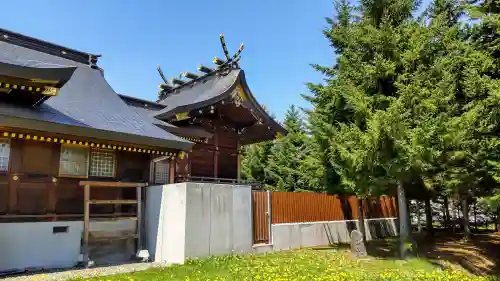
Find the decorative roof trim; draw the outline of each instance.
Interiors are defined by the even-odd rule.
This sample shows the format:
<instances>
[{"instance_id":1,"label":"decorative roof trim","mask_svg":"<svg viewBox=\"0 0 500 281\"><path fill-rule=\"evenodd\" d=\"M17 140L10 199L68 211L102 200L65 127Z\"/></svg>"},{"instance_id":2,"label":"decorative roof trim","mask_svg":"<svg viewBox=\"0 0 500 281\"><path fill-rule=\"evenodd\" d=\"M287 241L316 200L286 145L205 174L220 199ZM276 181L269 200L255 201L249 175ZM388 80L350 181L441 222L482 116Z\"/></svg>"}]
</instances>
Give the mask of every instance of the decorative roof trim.
<instances>
[{"instance_id":1,"label":"decorative roof trim","mask_svg":"<svg viewBox=\"0 0 500 281\"><path fill-rule=\"evenodd\" d=\"M248 99L259 112L260 115L264 116L265 119L271 123L271 125L275 126L279 132L283 134L287 134L287 131L267 113L257 101L255 97L251 91L246 81L245 75L243 70L242 70L239 76L239 78L240 84Z\"/></svg>"},{"instance_id":2,"label":"decorative roof trim","mask_svg":"<svg viewBox=\"0 0 500 281\"><path fill-rule=\"evenodd\" d=\"M154 116L160 120L169 118L177 113L188 112L192 110L196 110L219 102L227 98L234 89L238 84L240 73L233 83L233 84L222 93L214 97L207 100L202 101L173 108L167 112L161 113ZM208 75L212 75L217 72L215 72Z\"/></svg>"},{"instance_id":3,"label":"decorative roof trim","mask_svg":"<svg viewBox=\"0 0 500 281\"><path fill-rule=\"evenodd\" d=\"M32 37L20 34L6 29L0 28L0 41L12 44L45 53L67 59L84 64L88 65L93 68L97 69L97 63L98 59L101 55L92 54L84 52L69 48Z\"/></svg>"},{"instance_id":4,"label":"decorative roof trim","mask_svg":"<svg viewBox=\"0 0 500 281\"><path fill-rule=\"evenodd\" d=\"M228 52L223 33L220 33L220 40L221 44L226 60L214 57L212 62L218 66L214 69L203 66L199 66L197 69L205 73L196 74L187 72L180 73L179 78L172 78L169 80L166 79L159 65L157 69L161 78L165 84L160 84L159 87L163 90L158 93L159 97L158 102L166 98L169 94L176 93L183 88L191 85L212 75L216 74L225 75L233 69L240 69L239 62L241 58L241 54L244 49L243 41L236 53L232 57ZM183 76L192 80L180 80Z\"/></svg>"},{"instance_id":5,"label":"decorative roof trim","mask_svg":"<svg viewBox=\"0 0 500 281\"><path fill-rule=\"evenodd\" d=\"M164 89L158 93L159 95L157 102L159 102L166 98L169 95L178 93L183 90L183 89L195 84L200 81L202 81L206 79L211 76L216 75L219 73L222 73L222 71L228 71L228 68L224 67L221 67L216 69L212 72L202 75L201 75L197 78L186 81L182 84L173 84L169 82L171 81L167 81L166 85L170 86L170 89ZM158 69L161 73L161 70L159 66L158 65Z\"/></svg>"},{"instance_id":6,"label":"decorative roof trim","mask_svg":"<svg viewBox=\"0 0 500 281\"><path fill-rule=\"evenodd\" d=\"M122 100L126 101L124 102L130 101L139 104L147 105L148 107L150 106L153 108L157 109L161 109L165 108L165 105L160 104L156 102L139 98L122 94L118 94Z\"/></svg>"},{"instance_id":7,"label":"decorative roof trim","mask_svg":"<svg viewBox=\"0 0 500 281\"><path fill-rule=\"evenodd\" d=\"M39 132L51 133L65 135L70 135L76 138L92 139L105 140L111 142L118 142L138 146L157 147L158 149L179 150L187 151L192 148L193 143L188 141L182 141L155 138L146 136L99 129L90 127L86 127L56 123L48 121L32 119L21 117L11 116L0 113L0 122L2 126L24 130L29 130Z\"/></svg>"},{"instance_id":8,"label":"decorative roof trim","mask_svg":"<svg viewBox=\"0 0 500 281\"><path fill-rule=\"evenodd\" d=\"M240 85L245 93L247 99L246 99L257 112L257 113L264 118L269 125L275 127L277 132L279 132L283 134L287 133L285 129L268 114L260 105L253 94L250 90L245 77L244 71L240 69L240 72L236 78L231 86L227 88L224 92L214 97L197 103L189 104L173 108L167 112L165 112L155 115L155 117L161 120L165 120L177 114L186 112L190 112L208 106L218 103L224 100L229 97L234 90Z\"/></svg>"},{"instance_id":9,"label":"decorative roof trim","mask_svg":"<svg viewBox=\"0 0 500 281\"><path fill-rule=\"evenodd\" d=\"M7 90L6 95L0 95L0 100L13 102L25 106L36 107L52 96L57 96L59 91L72 76L77 67L55 68L36 68L5 63L0 63L0 89ZM18 98L23 95L25 98Z\"/></svg>"},{"instance_id":10,"label":"decorative roof trim","mask_svg":"<svg viewBox=\"0 0 500 281\"><path fill-rule=\"evenodd\" d=\"M84 138L77 138L77 140L73 137L69 137L69 139L64 137L51 137L51 134L35 132L31 133L21 133L8 131L4 131L0 135L6 138L17 139L23 139L49 143L69 144L83 147L98 148L103 148L121 151L125 151L143 153L160 155L164 155L168 156L173 159L177 156L177 153L170 150L161 150L146 148L144 146L124 145L126 146L114 144L104 141L92 142L94 141L89 141Z\"/></svg>"}]
</instances>

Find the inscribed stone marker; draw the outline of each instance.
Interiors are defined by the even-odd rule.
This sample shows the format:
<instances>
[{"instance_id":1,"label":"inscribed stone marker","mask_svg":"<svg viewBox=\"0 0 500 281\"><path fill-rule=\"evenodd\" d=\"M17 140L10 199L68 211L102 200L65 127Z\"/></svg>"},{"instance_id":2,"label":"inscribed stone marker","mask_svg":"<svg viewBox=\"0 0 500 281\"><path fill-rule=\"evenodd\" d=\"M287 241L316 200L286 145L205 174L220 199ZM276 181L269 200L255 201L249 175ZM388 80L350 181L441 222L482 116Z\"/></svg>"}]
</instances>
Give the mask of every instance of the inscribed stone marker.
<instances>
[{"instance_id":1,"label":"inscribed stone marker","mask_svg":"<svg viewBox=\"0 0 500 281\"><path fill-rule=\"evenodd\" d=\"M351 250L355 257L363 257L367 256L366 248L363 241L363 236L361 232L357 230L353 230L351 233L351 237L350 241L351 245Z\"/></svg>"}]
</instances>

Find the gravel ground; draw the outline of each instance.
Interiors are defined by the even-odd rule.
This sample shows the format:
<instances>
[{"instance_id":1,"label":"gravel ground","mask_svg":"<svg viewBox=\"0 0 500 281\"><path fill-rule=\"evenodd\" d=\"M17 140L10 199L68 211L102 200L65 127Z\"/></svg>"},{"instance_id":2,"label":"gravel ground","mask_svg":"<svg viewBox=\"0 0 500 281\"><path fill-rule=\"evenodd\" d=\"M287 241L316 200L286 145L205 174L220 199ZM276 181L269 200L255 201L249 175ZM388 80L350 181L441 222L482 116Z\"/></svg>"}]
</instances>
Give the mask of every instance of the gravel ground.
<instances>
[{"instance_id":1,"label":"gravel ground","mask_svg":"<svg viewBox=\"0 0 500 281\"><path fill-rule=\"evenodd\" d=\"M149 268L163 266L163 264L157 263L129 263L125 264L103 267L97 267L85 269L73 269L61 271L57 271L31 274L19 275L14 276L0 277L0 280L4 281L24 281L28 280L33 281L46 280L66 280L74 278L84 278L117 274L122 273L126 273L145 270Z\"/></svg>"}]
</instances>

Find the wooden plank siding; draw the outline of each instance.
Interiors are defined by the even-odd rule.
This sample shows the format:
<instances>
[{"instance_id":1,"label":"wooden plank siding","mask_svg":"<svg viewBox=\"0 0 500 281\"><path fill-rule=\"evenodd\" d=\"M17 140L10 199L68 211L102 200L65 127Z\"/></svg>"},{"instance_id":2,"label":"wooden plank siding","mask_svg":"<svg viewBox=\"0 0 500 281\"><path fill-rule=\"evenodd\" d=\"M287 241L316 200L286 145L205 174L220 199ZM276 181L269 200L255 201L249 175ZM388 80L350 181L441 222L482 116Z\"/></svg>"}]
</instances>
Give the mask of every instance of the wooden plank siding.
<instances>
[{"instance_id":1,"label":"wooden plank siding","mask_svg":"<svg viewBox=\"0 0 500 281\"><path fill-rule=\"evenodd\" d=\"M315 222L322 221L356 220L359 218L358 211L358 199L354 196L342 196L302 192L273 192L271 201L272 209L272 224L285 223ZM365 199L363 203L363 212L366 219L372 218L397 217L396 211L395 198L391 197L383 196L382 197Z\"/></svg>"},{"instance_id":2,"label":"wooden plank siding","mask_svg":"<svg viewBox=\"0 0 500 281\"><path fill-rule=\"evenodd\" d=\"M198 143L193 146L192 150L184 160L177 160L178 162L176 176L179 179L194 177L221 178L232 179L238 179L238 160L237 156L238 152L238 136L235 132L230 132L220 129L214 133L213 137L208 139L206 143Z\"/></svg>"},{"instance_id":3,"label":"wooden plank siding","mask_svg":"<svg viewBox=\"0 0 500 281\"><path fill-rule=\"evenodd\" d=\"M14 221L16 215L23 217L22 221L28 221L28 215L33 215L33 221L52 219L49 215L74 215L76 219L82 219L84 206L84 195L83 188L78 185L82 178L64 177L59 177L59 166L61 145L56 143L46 143L22 139L10 139L9 173L0 174L0 222ZM115 178L104 178L88 177L87 180L109 180L137 182L149 181L150 156L146 154L121 151L116 151ZM92 194L92 200L136 200L135 190L121 189L108 189L103 188L95 190ZM90 212L97 215L110 215L114 213L135 213L137 207L133 205L116 206L112 205L92 205Z\"/></svg>"},{"instance_id":4,"label":"wooden plank siding","mask_svg":"<svg viewBox=\"0 0 500 281\"><path fill-rule=\"evenodd\" d=\"M253 227L253 238L254 244L258 244L269 243L269 235L268 212L268 198L267 192L263 191L252 191L252 195Z\"/></svg>"}]
</instances>

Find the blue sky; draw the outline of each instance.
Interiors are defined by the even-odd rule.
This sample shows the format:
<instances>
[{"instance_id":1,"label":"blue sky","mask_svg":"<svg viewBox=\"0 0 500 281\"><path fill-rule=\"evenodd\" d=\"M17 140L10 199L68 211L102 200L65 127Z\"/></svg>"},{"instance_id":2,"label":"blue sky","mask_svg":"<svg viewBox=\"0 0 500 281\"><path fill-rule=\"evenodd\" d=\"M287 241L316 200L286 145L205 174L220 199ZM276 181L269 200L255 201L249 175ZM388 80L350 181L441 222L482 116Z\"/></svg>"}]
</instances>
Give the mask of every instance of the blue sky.
<instances>
[{"instance_id":1,"label":"blue sky","mask_svg":"<svg viewBox=\"0 0 500 281\"><path fill-rule=\"evenodd\" d=\"M230 53L234 53L242 41L246 44L242 56L241 67L245 70L249 86L259 102L265 104L281 121L289 105L307 106L299 94L307 93L306 82L319 82L323 77L310 68L310 63L333 64L333 54L321 32L325 24L324 18L332 15L333 9L332 0L305 1L301 0L275 0L232 1L226 0L202 1L172 1L92 0L81 1L53 0L49 1L31 0L17 0L2 4L4 12L0 18L1 27L79 50L103 55L98 63L104 69L107 80L117 92L155 101L161 79L155 70L159 63L167 77L175 76L184 71L195 72L199 64L212 65L211 61L214 56L223 57L219 41L219 33L224 32Z\"/></svg>"}]
</instances>

